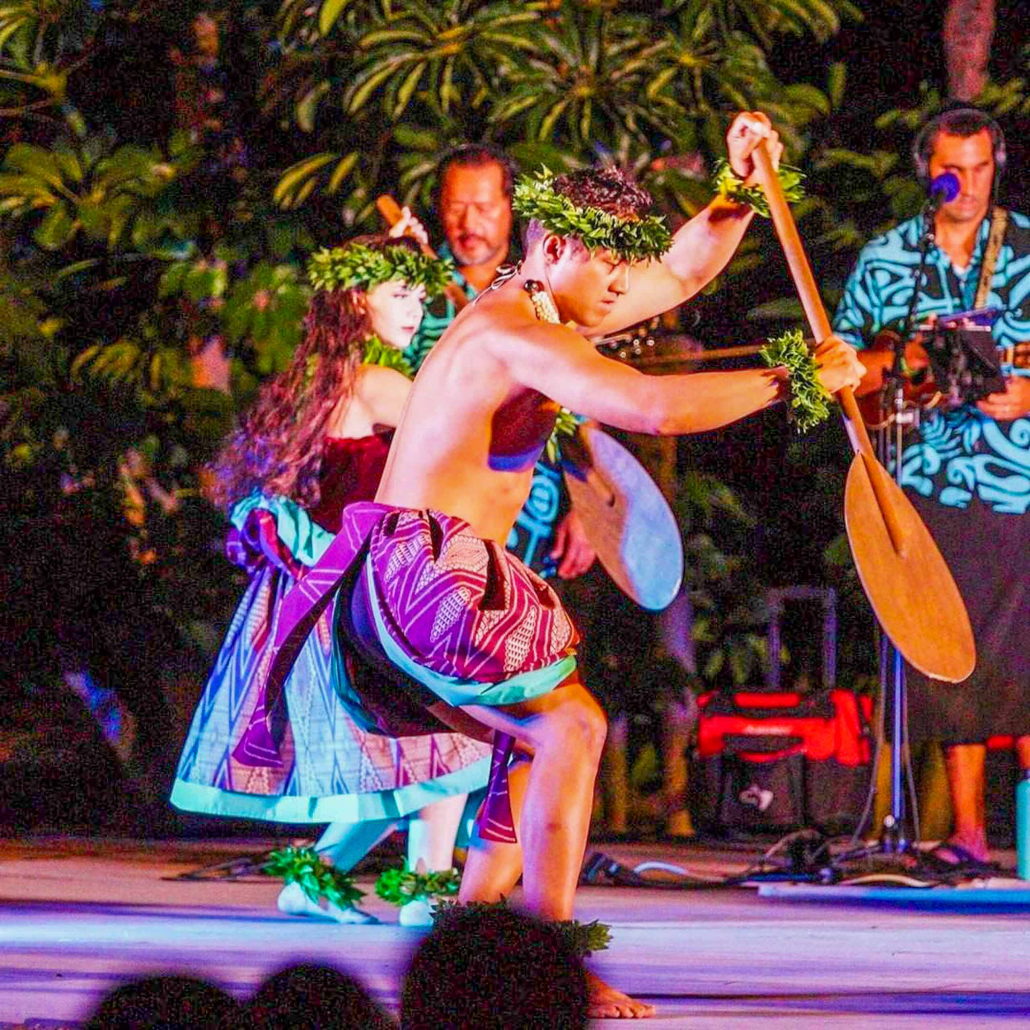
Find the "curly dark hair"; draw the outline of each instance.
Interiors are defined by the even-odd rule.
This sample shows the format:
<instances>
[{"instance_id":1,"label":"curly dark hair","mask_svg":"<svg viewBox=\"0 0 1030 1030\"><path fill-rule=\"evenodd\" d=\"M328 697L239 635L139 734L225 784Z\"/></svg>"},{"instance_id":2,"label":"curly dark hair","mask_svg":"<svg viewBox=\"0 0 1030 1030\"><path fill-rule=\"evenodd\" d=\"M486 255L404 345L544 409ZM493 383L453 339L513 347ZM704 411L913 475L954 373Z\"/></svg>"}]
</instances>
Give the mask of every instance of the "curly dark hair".
<instances>
[{"instance_id":1,"label":"curly dark hair","mask_svg":"<svg viewBox=\"0 0 1030 1030\"><path fill-rule=\"evenodd\" d=\"M654 203L651 194L637 183L628 173L614 166L604 166L598 168L584 169L557 176L553 182L554 192L567 197L579 207L593 207L623 218L643 217Z\"/></svg>"},{"instance_id":2,"label":"curly dark hair","mask_svg":"<svg viewBox=\"0 0 1030 1030\"><path fill-rule=\"evenodd\" d=\"M622 218L643 218L653 205L653 197L626 172L616 166L602 166L597 168L583 169L557 176L552 181L553 192L565 196L579 207L593 207ZM524 245L527 250L546 234L547 230L536 220L531 220L525 228Z\"/></svg>"},{"instance_id":3,"label":"curly dark hair","mask_svg":"<svg viewBox=\"0 0 1030 1030\"><path fill-rule=\"evenodd\" d=\"M209 467L213 481L207 492L211 500L226 511L256 489L268 495L284 496L309 509L320 501L319 485L326 428L333 410L349 396L372 329L358 289L319 291L311 299L304 321L304 335L287 368L262 386L256 400ZM349 240L379 250L400 245L418 249L418 243L406 237L390 238L384 235L368 235Z\"/></svg>"}]
</instances>

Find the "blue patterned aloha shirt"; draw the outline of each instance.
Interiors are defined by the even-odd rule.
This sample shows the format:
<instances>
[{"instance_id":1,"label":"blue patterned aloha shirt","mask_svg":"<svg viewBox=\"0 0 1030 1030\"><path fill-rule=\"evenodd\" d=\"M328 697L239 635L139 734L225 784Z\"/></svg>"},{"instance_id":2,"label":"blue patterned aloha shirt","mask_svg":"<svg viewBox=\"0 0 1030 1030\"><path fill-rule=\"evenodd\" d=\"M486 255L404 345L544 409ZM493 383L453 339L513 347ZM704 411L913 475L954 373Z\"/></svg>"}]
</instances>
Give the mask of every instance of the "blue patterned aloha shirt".
<instances>
[{"instance_id":1,"label":"blue patterned aloha shirt","mask_svg":"<svg viewBox=\"0 0 1030 1030\"><path fill-rule=\"evenodd\" d=\"M567 508L568 501L560 468L541 457L535 466L529 495L507 540L507 548L526 565L546 579L555 574L556 564L550 556L557 524ZM405 353L413 368L417 370L456 315L455 307L448 298L440 296L427 306L419 329ZM476 291L456 268L453 278L463 289L470 300L476 297ZM441 257L451 257L449 249L444 245L439 251Z\"/></svg>"},{"instance_id":2,"label":"blue patterned aloha shirt","mask_svg":"<svg viewBox=\"0 0 1030 1030\"><path fill-rule=\"evenodd\" d=\"M949 411L924 415L916 438L912 438L902 452L901 484L922 496L952 508L966 509L974 497L997 514L1026 514L1030 507L1030 417L1000 423L982 414L975 406L968 405ZM848 279L834 319L834 332L856 347L865 347L881 329L903 329L919 262L919 242L924 222L918 215L865 245ZM1000 308L1003 312L992 327L999 348L1030 340L1030 217L1011 212L1005 238L997 261L986 306ZM945 315L973 308L983 254L990 228L990 218L983 219L970 267L960 274L943 250L933 245L916 310L917 322L934 313ZM1030 370L1002 367L1006 374L1030 374Z\"/></svg>"}]
</instances>

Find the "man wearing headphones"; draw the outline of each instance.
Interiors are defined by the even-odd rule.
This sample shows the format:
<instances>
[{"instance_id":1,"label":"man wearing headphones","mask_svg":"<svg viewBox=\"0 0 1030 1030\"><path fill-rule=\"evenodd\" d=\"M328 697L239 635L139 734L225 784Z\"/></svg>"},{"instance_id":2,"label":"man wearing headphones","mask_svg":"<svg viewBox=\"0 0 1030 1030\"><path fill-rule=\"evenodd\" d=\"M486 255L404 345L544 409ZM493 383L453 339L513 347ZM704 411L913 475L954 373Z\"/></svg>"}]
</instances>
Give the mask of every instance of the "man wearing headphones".
<instances>
[{"instance_id":1,"label":"man wearing headphones","mask_svg":"<svg viewBox=\"0 0 1030 1030\"><path fill-rule=\"evenodd\" d=\"M952 836L935 851L941 860L976 875L989 869L984 798L986 740L993 735L1015 736L1020 768L1030 768L1030 651L1025 642L1030 599L1030 370L1012 367L1013 348L1030 340L1030 218L995 206L998 179L1005 165L1005 140L999 125L981 111L964 106L947 109L927 124L915 140L913 158L920 181L931 193L947 172L957 179L957 193L867 244L850 275L834 319L834 331L857 348L867 347L882 329L898 330L977 307L1001 310L991 328L1005 374L1005 389L972 404L923 411L918 427L907 431L901 454L901 483L936 540L964 597L976 637L978 661L973 675L961 685L936 684L908 668L908 717L911 740L940 740L944 745L954 820ZM857 395L882 390L892 352L860 352L866 373ZM912 373L928 369L928 357L918 335L905 342L904 367ZM932 229L924 275L917 286L921 239ZM914 289L918 292L911 324L907 319Z\"/></svg>"}]
</instances>

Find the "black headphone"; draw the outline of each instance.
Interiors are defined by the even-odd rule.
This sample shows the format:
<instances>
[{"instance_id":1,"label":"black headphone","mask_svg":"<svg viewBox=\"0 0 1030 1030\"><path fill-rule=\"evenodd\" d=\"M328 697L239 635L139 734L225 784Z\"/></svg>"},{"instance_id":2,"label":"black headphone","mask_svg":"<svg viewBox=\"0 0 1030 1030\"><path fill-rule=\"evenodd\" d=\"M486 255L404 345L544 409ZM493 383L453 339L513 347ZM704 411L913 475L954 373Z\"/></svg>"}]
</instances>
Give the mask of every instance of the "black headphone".
<instances>
[{"instance_id":1,"label":"black headphone","mask_svg":"<svg viewBox=\"0 0 1030 1030\"><path fill-rule=\"evenodd\" d=\"M924 189L928 189L930 182L929 165L936 137L939 132L968 137L987 129L992 140L995 169L995 187L1006 164L1007 157L1005 137L1000 125L989 115L981 110L964 104L955 104L946 108L925 124L913 141L911 155L917 178Z\"/></svg>"}]
</instances>

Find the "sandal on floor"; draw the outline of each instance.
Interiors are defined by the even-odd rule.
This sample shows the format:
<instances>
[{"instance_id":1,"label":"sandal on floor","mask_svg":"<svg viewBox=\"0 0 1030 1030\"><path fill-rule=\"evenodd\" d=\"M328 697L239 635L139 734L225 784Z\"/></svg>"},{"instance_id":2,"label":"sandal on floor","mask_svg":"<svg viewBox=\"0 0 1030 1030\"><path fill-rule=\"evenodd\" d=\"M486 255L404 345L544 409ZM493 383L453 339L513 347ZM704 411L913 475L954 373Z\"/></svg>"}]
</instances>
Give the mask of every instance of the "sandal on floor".
<instances>
[{"instance_id":1,"label":"sandal on floor","mask_svg":"<svg viewBox=\"0 0 1030 1030\"><path fill-rule=\"evenodd\" d=\"M975 877L1007 876L1009 872L997 863L989 860L980 860L962 845L946 842L942 842L921 854L929 863L938 867L941 871L964 874Z\"/></svg>"}]
</instances>

